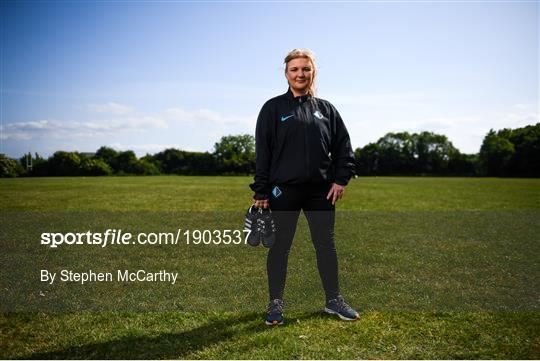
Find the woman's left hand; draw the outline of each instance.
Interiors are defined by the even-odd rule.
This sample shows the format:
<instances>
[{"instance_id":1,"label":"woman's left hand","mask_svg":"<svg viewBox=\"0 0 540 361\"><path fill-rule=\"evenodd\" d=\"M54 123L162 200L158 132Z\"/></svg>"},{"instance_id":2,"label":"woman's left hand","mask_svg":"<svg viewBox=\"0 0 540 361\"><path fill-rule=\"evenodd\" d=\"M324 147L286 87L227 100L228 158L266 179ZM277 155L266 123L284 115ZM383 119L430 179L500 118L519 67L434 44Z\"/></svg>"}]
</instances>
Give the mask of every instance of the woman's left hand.
<instances>
[{"instance_id":1,"label":"woman's left hand","mask_svg":"<svg viewBox=\"0 0 540 361\"><path fill-rule=\"evenodd\" d=\"M343 197L344 191L345 191L345 187L341 185L334 183L332 183L332 185L327 196L327 199L331 199L332 203L332 205L335 205L335 202Z\"/></svg>"}]
</instances>

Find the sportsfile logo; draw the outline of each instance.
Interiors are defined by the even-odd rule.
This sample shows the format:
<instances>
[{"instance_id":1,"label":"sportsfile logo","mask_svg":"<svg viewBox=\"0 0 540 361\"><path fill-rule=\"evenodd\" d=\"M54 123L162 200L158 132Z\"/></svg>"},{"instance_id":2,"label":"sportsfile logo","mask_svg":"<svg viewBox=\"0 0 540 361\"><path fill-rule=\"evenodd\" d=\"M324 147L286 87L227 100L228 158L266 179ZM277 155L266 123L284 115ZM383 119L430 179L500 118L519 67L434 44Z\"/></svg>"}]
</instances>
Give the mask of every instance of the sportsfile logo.
<instances>
[{"instance_id":1,"label":"sportsfile logo","mask_svg":"<svg viewBox=\"0 0 540 361\"><path fill-rule=\"evenodd\" d=\"M56 248L60 246L87 245L99 246L103 248L109 245L170 245L191 244L196 245L200 244L209 245L231 245L247 244L247 238L250 232L249 230L245 230L219 229L215 230L203 229L179 229L175 232L152 232L148 233L142 232L135 234L118 229L108 229L104 232L72 232L64 233L54 232L41 234L40 244L52 248Z\"/></svg>"}]
</instances>

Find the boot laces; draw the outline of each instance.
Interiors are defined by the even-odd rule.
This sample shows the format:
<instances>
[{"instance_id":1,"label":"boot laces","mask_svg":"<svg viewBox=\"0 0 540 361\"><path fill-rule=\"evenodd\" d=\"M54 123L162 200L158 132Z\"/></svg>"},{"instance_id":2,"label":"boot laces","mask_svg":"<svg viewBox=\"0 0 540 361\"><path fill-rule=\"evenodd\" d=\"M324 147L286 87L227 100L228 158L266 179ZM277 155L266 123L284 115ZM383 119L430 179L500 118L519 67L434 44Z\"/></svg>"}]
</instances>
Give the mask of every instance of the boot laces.
<instances>
[{"instance_id":1,"label":"boot laces","mask_svg":"<svg viewBox=\"0 0 540 361\"><path fill-rule=\"evenodd\" d=\"M339 311L348 311L352 310L351 306L347 304L343 297L342 296L338 296L336 299L336 303Z\"/></svg>"},{"instance_id":2,"label":"boot laces","mask_svg":"<svg viewBox=\"0 0 540 361\"><path fill-rule=\"evenodd\" d=\"M283 313L283 301L279 299L275 299L271 301L268 307L268 314Z\"/></svg>"}]
</instances>

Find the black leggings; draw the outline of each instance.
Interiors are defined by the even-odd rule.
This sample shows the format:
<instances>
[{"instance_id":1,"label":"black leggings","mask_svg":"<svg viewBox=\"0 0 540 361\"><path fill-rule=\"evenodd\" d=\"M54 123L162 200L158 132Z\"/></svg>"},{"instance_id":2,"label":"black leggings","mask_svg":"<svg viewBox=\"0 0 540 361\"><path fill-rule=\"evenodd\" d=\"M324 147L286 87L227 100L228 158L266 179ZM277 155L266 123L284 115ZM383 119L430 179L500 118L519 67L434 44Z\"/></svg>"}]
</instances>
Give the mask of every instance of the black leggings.
<instances>
[{"instance_id":1,"label":"black leggings","mask_svg":"<svg viewBox=\"0 0 540 361\"><path fill-rule=\"evenodd\" d=\"M294 236L300 211L303 210L309 225L312 242L316 251L318 269L327 299L333 299L339 295L338 268L337 255L334 243L335 208L326 197L332 184L327 183L314 183L312 184L286 185L279 185L277 190L273 187L270 204L277 230L275 243L268 253L267 260L267 268L270 300L283 298L283 294L286 278L288 257Z\"/></svg>"}]
</instances>

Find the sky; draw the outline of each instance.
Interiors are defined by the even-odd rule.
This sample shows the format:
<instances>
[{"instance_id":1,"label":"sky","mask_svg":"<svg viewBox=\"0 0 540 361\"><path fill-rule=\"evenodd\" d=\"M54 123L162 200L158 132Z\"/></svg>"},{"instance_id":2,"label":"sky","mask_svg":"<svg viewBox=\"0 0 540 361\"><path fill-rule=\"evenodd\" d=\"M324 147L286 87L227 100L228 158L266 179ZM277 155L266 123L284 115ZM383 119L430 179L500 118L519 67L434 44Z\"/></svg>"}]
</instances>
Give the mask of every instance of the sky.
<instances>
[{"instance_id":1,"label":"sky","mask_svg":"<svg viewBox=\"0 0 540 361\"><path fill-rule=\"evenodd\" d=\"M258 114L265 101L287 91L283 60L287 52L295 48L309 48L316 54L318 96L333 103L343 118L355 149L377 140L389 132L414 132L429 131L445 135L462 153L478 153L484 136L491 129L514 128L539 123L539 3L535 1L430 1L256 2L92 1L2 1L0 8L1 33L0 96L0 152L16 159L29 151L46 157L59 150L94 152L101 146L135 151L138 156L155 153L171 147L191 151L211 151L223 135L254 134Z\"/></svg>"}]
</instances>

